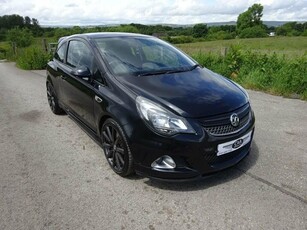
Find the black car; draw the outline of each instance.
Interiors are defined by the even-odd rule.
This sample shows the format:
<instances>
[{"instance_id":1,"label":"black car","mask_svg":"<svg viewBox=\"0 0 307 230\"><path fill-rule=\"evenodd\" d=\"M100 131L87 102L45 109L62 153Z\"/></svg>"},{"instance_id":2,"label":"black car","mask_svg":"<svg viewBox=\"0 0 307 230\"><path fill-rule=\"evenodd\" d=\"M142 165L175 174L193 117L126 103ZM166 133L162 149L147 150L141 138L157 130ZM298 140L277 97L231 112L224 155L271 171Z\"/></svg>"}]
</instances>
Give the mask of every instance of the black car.
<instances>
[{"instance_id":1,"label":"black car","mask_svg":"<svg viewBox=\"0 0 307 230\"><path fill-rule=\"evenodd\" d=\"M54 114L66 112L83 126L101 145L107 160L113 170L121 176L128 176L134 172L148 177L172 180L187 180L202 177L234 165L246 156L249 152L253 136L255 119L249 101L248 94L242 87L230 80L202 67L196 62L185 54L166 42L154 37L136 34L120 33L92 33L71 36L60 39L57 50L52 61L47 64L47 94L50 107Z\"/></svg>"}]
</instances>

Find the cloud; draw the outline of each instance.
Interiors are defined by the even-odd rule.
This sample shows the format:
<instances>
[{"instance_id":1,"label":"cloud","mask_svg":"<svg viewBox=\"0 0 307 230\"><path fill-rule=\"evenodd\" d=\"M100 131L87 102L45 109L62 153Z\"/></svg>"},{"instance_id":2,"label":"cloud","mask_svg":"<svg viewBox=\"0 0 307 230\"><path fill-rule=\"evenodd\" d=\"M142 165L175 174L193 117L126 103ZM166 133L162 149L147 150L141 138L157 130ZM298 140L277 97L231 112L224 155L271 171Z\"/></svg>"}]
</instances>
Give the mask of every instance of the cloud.
<instances>
[{"instance_id":1,"label":"cloud","mask_svg":"<svg viewBox=\"0 0 307 230\"><path fill-rule=\"evenodd\" d=\"M307 21L307 1L297 0L233 0L155 0L148 1L130 0L123 1L119 0L76 0L66 1L64 5L62 0L47 0L43 1L39 0L0 0L0 15L9 14L17 14L37 18L41 24L52 25L62 25L66 24L73 25L88 25L116 23L146 23L144 24L159 23L190 24L204 22L235 21L240 13L241 13L254 3L259 2L264 6L264 13L263 20L298 20Z\"/></svg>"},{"instance_id":2,"label":"cloud","mask_svg":"<svg viewBox=\"0 0 307 230\"><path fill-rule=\"evenodd\" d=\"M69 8L70 7L78 7L78 5L73 3L69 3L71 4L67 4L64 6Z\"/></svg>"}]
</instances>

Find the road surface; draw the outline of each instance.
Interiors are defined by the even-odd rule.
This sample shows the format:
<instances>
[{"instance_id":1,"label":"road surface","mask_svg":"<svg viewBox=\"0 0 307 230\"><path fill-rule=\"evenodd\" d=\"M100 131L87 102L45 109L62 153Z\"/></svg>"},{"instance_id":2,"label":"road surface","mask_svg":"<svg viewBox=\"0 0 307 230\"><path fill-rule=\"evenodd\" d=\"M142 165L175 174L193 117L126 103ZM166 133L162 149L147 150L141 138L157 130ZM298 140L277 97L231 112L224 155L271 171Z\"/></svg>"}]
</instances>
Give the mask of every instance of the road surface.
<instances>
[{"instance_id":1,"label":"road surface","mask_svg":"<svg viewBox=\"0 0 307 230\"><path fill-rule=\"evenodd\" d=\"M151 229L307 229L307 102L268 95L260 92L249 91L256 118L256 131L250 155L235 167L215 175L200 182L172 184L158 182L136 176L130 179L125 179L115 175L109 167L99 146L72 120L67 116L55 116L50 111L46 99L44 71L25 71L17 69L13 63L0 63L0 229Z\"/></svg>"}]
</instances>

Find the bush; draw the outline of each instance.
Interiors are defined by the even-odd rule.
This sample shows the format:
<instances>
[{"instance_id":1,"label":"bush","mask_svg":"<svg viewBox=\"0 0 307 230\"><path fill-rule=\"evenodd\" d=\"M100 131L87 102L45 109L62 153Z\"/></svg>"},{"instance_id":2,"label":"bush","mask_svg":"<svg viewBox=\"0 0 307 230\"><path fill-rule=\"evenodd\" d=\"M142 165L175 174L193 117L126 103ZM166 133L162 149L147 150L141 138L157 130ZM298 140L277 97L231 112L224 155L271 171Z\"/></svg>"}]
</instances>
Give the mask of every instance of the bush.
<instances>
[{"instance_id":1,"label":"bush","mask_svg":"<svg viewBox=\"0 0 307 230\"><path fill-rule=\"evenodd\" d=\"M178 36L170 37L171 36L166 37L166 40L171 43L175 44L190 43L194 41L193 37L189 36L180 35L182 36Z\"/></svg>"},{"instance_id":2,"label":"bush","mask_svg":"<svg viewBox=\"0 0 307 230\"><path fill-rule=\"evenodd\" d=\"M11 49L10 45L6 42L1 42L0 45L0 61L1 59L5 59L7 58L7 54L9 53Z\"/></svg>"},{"instance_id":3,"label":"bush","mask_svg":"<svg viewBox=\"0 0 307 230\"><path fill-rule=\"evenodd\" d=\"M307 28L301 35L303 36L307 36Z\"/></svg>"},{"instance_id":4,"label":"bush","mask_svg":"<svg viewBox=\"0 0 307 230\"><path fill-rule=\"evenodd\" d=\"M31 45L33 40L33 37L31 32L29 29L25 28L23 29L16 28L9 30L7 33L7 39L11 42L12 42L16 43L17 47L27 47Z\"/></svg>"},{"instance_id":5,"label":"bush","mask_svg":"<svg viewBox=\"0 0 307 230\"><path fill-rule=\"evenodd\" d=\"M110 27L106 30L109 32L120 32L135 33L139 33L139 31L135 26L129 25L121 25L119 26L114 27Z\"/></svg>"},{"instance_id":6,"label":"bush","mask_svg":"<svg viewBox=\"0 0 307 230\"><path fill-rule=\"evenodd\" d=\"M45 69L47 65L47 62L51 59L51 55L38 48L34 47L30 47L32 48L25 48L20 54L17 59L17 66L23 69L28 70L32 70Z\"/></svg>"},{"instance_id":7,"label":"bush","mask_svg":"<svg viewBox=\"0 0 307 230\"><path fill-rule=\"evenodd\" d=\"M223 57L215 54L210 53L206 54L206 53L199 52L199 53L192 55L192 58L196 60L199 64L213 71L221 74L222 75L227 76L229 72L227 65Z\"/></svg>"},{"instance_id":8,"label":"bush","mask_svg":"<svg viewBox=\"0 0 307 230\"><path fill-rule=\"evenodd\" d=\"M5 59L6 56L5 53L4 53L0 51L0 60Z\"/></svg>"},{"instance_id":9,"label":"bush","mask_svg":"<svg viewBox=\"0 0 307 230\"><path fill-rule=\"evenodd\" d=\"M234 32L230 33L231 32L222 31L218 31L216 32L211 32L207 35L207 39L210 40L223 40L234 39L236 35L235 34Z\"/></svg>"},{"instance_id":10,"label":"bush","mask_svg":"<svg viewBox=\"0 0 307 230\"><path fill-rule=\"evenodd\" d=\"M192 57L202 65L207 68L208 68L241 84L245 87L252 89L260 90L280 95L289 96L293 94L298 95L303 99L307 99L307 56L306 54L301 57L290 59L285 58L285 56L279 56L276 54L263 54L241 49L243 48L237 45L229 48L225 57L218 55L214 55L210 53L195 53Z\"/></svg>"},{"instance_id":11,"label":"bush","mask_svg":"<svg viewBox=\"0 0 307 230\"><path fill-rule=\"evenodd\" d=\"M193 32L193 37L197 38L204 37L206 36L208 32L208 28L206 24L201 24L203 23L194 25L192 30Z\"/></svg>"},{"instance_id":12,"label":"bush","mask_svg":"<svg viewBox=\"0 0 307 230\"><path fill-rule=\"evenodd\" d=\"M261 26L256 26L252 27L246 28L241 31L239 35L240 38L253 38L266 37L268 36L265 29Z\"/></svg>"}]
</instances>

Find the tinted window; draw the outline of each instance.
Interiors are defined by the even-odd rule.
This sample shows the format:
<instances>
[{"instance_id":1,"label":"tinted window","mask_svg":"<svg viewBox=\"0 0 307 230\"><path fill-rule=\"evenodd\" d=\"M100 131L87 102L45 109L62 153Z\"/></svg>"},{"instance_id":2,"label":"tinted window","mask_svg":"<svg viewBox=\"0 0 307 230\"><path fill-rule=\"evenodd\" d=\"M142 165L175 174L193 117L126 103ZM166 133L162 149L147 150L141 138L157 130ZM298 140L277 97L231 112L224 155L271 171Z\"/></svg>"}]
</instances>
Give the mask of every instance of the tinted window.
<instances>
[{"instance_id":1,"label":"tinted window","mask_svg":"<svg viewBox=\"0 0 307 230\"><path fill-rule=\"evenodd\" d=\"M105 38L99 38L95 39L97 45L107 63L114 74L123 76L126 75L142 75L160 73L172 71L188 71L196 64L189 58L181 52L169 44L160 40L155 38L139 37L107 37Z\"/></svg>"},{"instance_id":2,"label":"tinted window","mask_svg":"<svg viewBox=\"0 0 307 230\"><path fill-rule=\"evenodd\" d=\"M91 69L93 60L93 56L90 49L84 43L80 41L70 41L69 44L67 55L67 64L73 67L84 66L89 67L87 68Z\"/></svg>"},{"instance_id":3,"label":"tinted window","mask_svg":"<svg viewBox=\"0 0 307 230\"><path fill-rule=\"evenodd\" d=\"M57 50L54 56L54 58L60 61L60 62L64 62L65 56L66 47L66 43L65 43L61 45Z\"/></svg>"}]
</instances>

